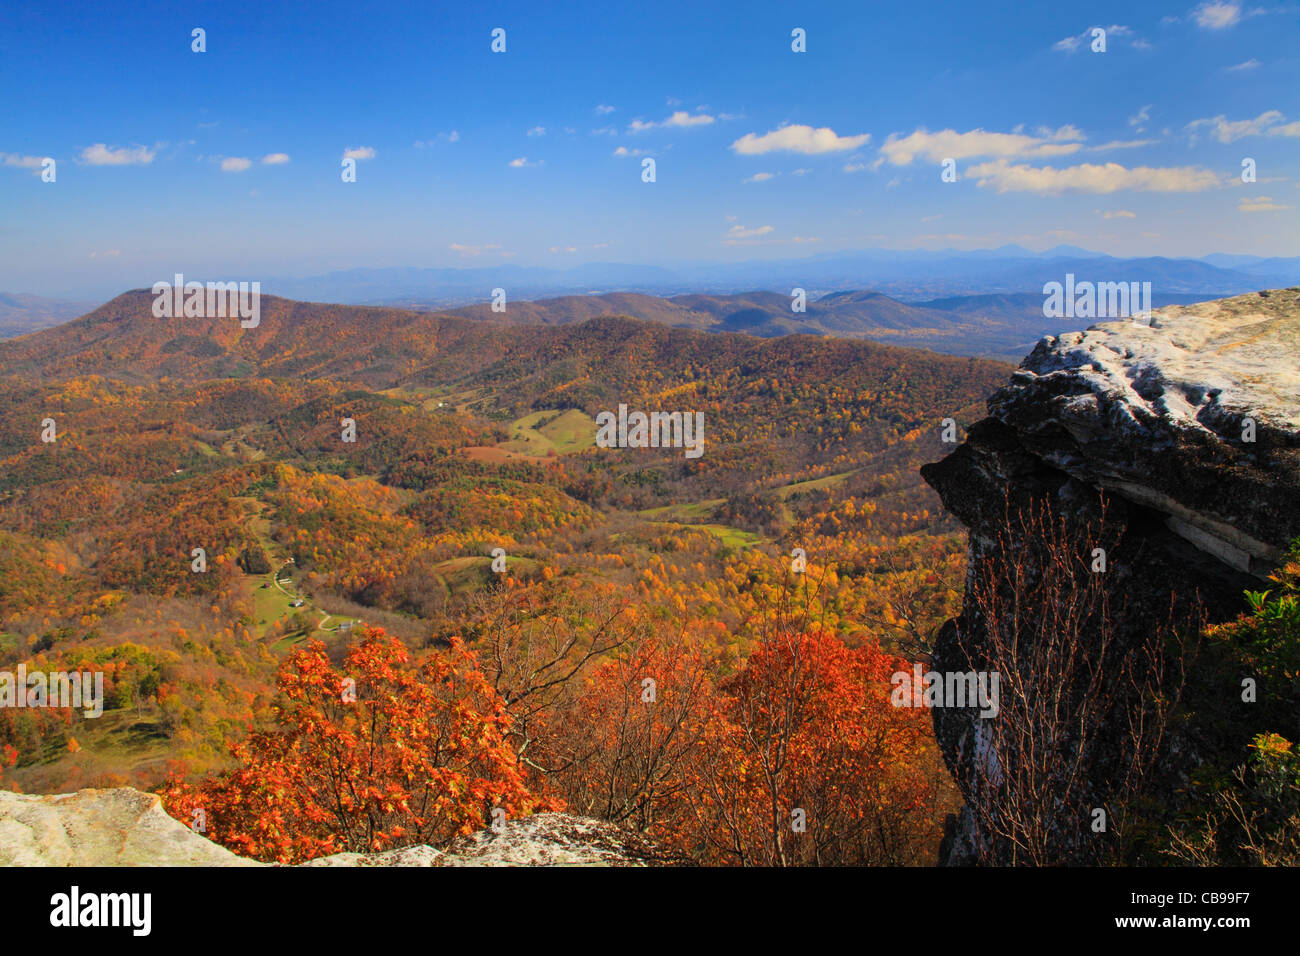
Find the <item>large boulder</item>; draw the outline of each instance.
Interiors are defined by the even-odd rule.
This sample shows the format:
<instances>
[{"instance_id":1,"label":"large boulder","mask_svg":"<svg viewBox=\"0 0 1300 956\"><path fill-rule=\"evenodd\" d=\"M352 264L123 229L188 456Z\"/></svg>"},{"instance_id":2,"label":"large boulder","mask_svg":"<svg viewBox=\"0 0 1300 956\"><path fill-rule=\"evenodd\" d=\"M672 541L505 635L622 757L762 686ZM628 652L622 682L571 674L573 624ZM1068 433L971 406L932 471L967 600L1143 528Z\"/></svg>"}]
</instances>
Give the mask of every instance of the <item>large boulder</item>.
<instances>
[{"instance_id":1,"label":"large boulder","mask_svg":"<svg viewBox=\"0 0 1300 956\"><path fill-rule=\"evenodd\" d=\"M167 815L158 796L126 787L53 795L30 795L0 791L0 866L260 866L264 864L238 856ZM675 862L646 839L604 822L558 813L547 813L515 820L456 840L446 853L424 845L371 854L342 853L313 860L303 865L316 867L429 866L641 866Z\"/></svg>"},{"instance_id":2,"label":"large boulder","mask_svg":"<svg viewBox=\"0 0 1300 956\"><path fill-rule=\"evenodd\" d=\"M1285 289L1154 311L1148 318L1100 324L1086 331L1044 338L987 405L990 416L971 427L964 443L942 461L922 467L922 475L970 531L970 566L1011 566L1033 545L1008 532L1007 512L1042 502L1071 529L1094 528L1104 516L1118 534L1105 542L1110 564L1105 579L1116 610L1119 642L1138 647L1172 606L1195 612L1214 623L1243 611L1242 590L1267 587L1265 578L1300 532L1300 289ZM979 843L970 806L992 793L981 752L981 720L972 709L936 708L933 714L938 741L968 806L950 826L944 853L948 863L972 863ZM1202 715L1228 715L1199 723L1170 743L1162 799L1176 800L1196 763L1216 748L1242 747L1245 724L1231 724L1241 707L1228 714L1233 686L1193 686L1190 705ZM936 643L932 662L937 670L965 670L989 635L968 591L962 615L944 627Z\"/></svg>"}]
</instances>

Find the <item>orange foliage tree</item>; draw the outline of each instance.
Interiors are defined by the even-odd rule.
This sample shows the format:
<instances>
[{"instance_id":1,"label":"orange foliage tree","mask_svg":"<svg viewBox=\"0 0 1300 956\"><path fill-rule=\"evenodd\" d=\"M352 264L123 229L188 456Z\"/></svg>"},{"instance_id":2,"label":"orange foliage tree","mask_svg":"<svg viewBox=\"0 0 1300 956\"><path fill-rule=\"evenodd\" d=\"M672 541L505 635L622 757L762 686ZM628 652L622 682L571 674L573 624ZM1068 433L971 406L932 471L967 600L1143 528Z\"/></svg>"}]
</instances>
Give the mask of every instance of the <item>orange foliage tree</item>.
<instances>
[{"instance_id":1,"label":"orange foliage tree","mask_svg":"<svg viewBox=\"0 0 1300 956\"><path fill-rule=\"evenodd\" d=\"M915 864L931 849L936 837L937 759L926 710L895 708L889 701L890 675L909 666L872 646L851 648L829 633L776 630L765 637L737 675L723 685L722 708L714 740L701 749L697 795L689 803L697 816L692 854L708 862L776 866L798 865Z\"/></svg>"},{"instance_id":2,"label":"orange foliage tree","mask_svg":"<svg viewBox=\"0 0 1300 956\"><path fill-rule=\"evenodd\" d=\"M456 836L484 828L496 807L512 818L553 806L530 795L514 753L504 740L510 722L501 699L484 680L472 655L458 642L415 663L404 646L378 629L367 629L336 670L319 640L291 656L281 668L274 711L278 728L254 733L231 749L240 765L229 773L192 785L173 780L163 794L168 811L188 825L203 820L208 836L243 855L269 861L295 862L334 852L374 852L414 844L444 845Z\"/></svg>"}]
</instances>

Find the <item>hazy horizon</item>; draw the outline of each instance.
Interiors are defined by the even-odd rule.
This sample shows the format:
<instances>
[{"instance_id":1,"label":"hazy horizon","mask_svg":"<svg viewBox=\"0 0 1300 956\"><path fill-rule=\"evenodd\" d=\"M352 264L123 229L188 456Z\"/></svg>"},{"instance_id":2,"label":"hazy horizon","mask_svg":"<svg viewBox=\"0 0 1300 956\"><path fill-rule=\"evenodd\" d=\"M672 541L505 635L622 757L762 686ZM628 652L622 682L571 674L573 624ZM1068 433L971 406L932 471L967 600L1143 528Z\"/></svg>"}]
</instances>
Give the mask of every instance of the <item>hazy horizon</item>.
<instances>
[{"instance_id":1,"label":"hazy horizon","mask_svg":"<svg viewBox=\"0 0 1300 956\"><path fill-rule=\"evenodd\" d=\"M0 289L59 297L96 296L181 272L231 278L306 277L352 268L565 267L593 263L736 263L878 248L973 250L1019 244L1039 251L1064 243L1122 256L1300 255L1300 226L1294 213L1300 180L1300 63L1289 53L1293 9L1185 2L1050 9L957 6L933 11L938 29L921 28L903 4L868 10L845 4L753 5L741 19L717 4L660 4L652 11L533 9L513 2L470 12L394 4L364 13L326 2L306 17L290 5L177 11L158 3L81 10L57 2L13 11L0 71L10 92L10 120L0 143L0 201L9 213L0 235ZM505 53L490 49L497 28L506 30ZM341 164L355 160L355 182L342 182ZM46 157L56 162L55 182L41 179ZM642 181L645 159L655 159L655 182ZM204 52L192 50L192 30L204 30ZM1244 160L1254 161L1256 181L1242 182ZM795 29L804 31L806 52L792 50ZM1094 52L1096 27L1106 30L1104 52ZM952 159L953 182L942 181L943 160Z\"/></svg>"}]
</instances>

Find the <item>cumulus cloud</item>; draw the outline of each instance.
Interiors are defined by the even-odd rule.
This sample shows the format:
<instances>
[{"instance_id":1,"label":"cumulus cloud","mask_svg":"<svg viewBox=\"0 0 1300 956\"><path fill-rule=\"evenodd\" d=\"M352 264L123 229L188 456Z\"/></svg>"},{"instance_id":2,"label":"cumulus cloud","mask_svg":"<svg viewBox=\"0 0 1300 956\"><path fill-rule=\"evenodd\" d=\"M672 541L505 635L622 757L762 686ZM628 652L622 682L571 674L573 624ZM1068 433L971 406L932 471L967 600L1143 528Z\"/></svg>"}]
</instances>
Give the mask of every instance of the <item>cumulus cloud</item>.
<instances>
[{"instance_id":1,"label":"cumulus cloud","mask_svg":"<svg viewBox=\"0 0 1300 956\"><path fill-rule=\"evenodd\" d=\"M1198 167L1126 167L1118 163L1088 164L1059 168L1013 164L1000 159L973 166L966 170L967 177L975 179L980 188L991 188L1000 193L1013 192L1028 192L1045 195L1057 195L1069 193L1106 194L1123 191L1176 192L1198 192L1221 185L1219 176L1210 170Z\"/></svg>"},{"instance_id":2,"label":"cumulus cloud","mask_svg":"<svg viewBox=\"0 0 1300 956\"><path fill-rule=\"evenodd\" d=\"M1290 209L1290 206L1274 202L1271 196L1259 196L1257 197L1244 197L1239 200L1237 208L1242 212L1257 212L1278 211Z\"/></svg>"},{"instance_id":3,"label":"cumulus cloud","mask_svg":"<svg viewBox=\"0 0 1300 956\"><path fill-rule=\"evenodd\" d=\"M1014 158L1045 158L1071 154L1082 148L1083 134L1071 124L1053 130L1041 128L1036 136L1018 132L1008 133L988 132L981 128L962 133L949 129L931 133L923 127L906 136L892 133L881 147L881 154L896 166L908 165L918 158L937 164L947 158L964 159L977 157Z\"/></svg>"},{"instance_id":4,"label":"cumulus cloud","mask_svg":"<svg viewBox=\"0 0 1300 956\"><path fill-rule=\"evenodd\" d=\"M342 155L342 159L351 159L358 160L375 158L376 150L371 147L364 147L350 147L345 149Z\"/></svg>"},{"instance_id":5,"label":"cumulus cloud","mask_svg":"<svg viewBox=\"0 0 1300 956\"><path fill-rule=\"evenodd\" d=\"M1090 49L1093 41L1093 31L1099 27L1090 27L1078 34L1066 37L1053 44L1053 49L1071 54L1077 52L1081 47ZM1100 28L1105 30L1108 44L1114 37L1126 38L1135 49L1148 49L1151 45L1142 38L1137 37L1132 29L1125 25L1114 24L1108 27Z\"/></svg>"},{"instance_id":6,"label":"cumulus cloud","mask_svg":"<svg viewBox=\"0 0 1300 956\"><path fill-rule=\"evenodd\" d=\"M1129 210L1122 209L1118 210L1107 210L1102 213L1104 219L1110 220L1113 219L1132 219L1136 218L1136 214Z\"/></svg>"},{"instance_id":7,"label":"cumulus cloud","mask_svg":"<svg viewBox=\"0 0 1300 956\"><path fill-rule=\"evenodd\" d=\"M787 125L762 135L749 133L732 143L730 148L740 155L758 155L776 151L786 151L810 155L848 151L866 144L870 139L870 134L840 136L828 127L814 128L807 125Z\"/></svg>"},{"instance_id":8,"label":"cumulus cloud","mask_svg":"<svg viewBox=\"0 0 1300 956\"><path fill-rule=\"evenodd\" d=\"M768 172L759 172L741 181L744 183L754 183L763 182L772 179L776 174Z\"/></svg>"},{"instance_id":9,"label":"cumulus cloud","mask_svg":"<svg viewBox=\"0 0 1300 956\"><path fill-rule=\"evenodd\" d=\"M1195 120L1187 124L1185 128L1191 134L1194 142L1197 131L1208 127L1212 136L1220 142L1226 144L1245 137L1261 135L1284 120L1284 116L1279 110L1269 110L1252 119L1230 121L1223 115Z\"/></svg>"},{"instance_id":10,"label":"cumulus cloud","mask_svg":"<svg viewBox=\"0 0 1300 956\"><path fill-rule=\"evenodd\" d=\"M1094 146L1088 147L1088 151L1094 152L1121 149L1137 148L1156 144L1160 140L1152 139L1139 139L1135 140L1120 140L1112 141Z\"/></svg>"},{"instance_id":11,"label":"cumulus cloud","mask_svg":"<svg viewBox=\"0 0 1300 956\"><path fill-rule=\"evenodd\" d=\"M646 151L639 149L630 149L624 146L619 146L614 150L612 155L619 157L633 157L645 155Z\"/></svg>"},{"instance_id":12,"label":"cumulus cloud","mask_svg":"<svg viewBox=\"0 0 1300 956\"><path fill-rule=\"evenodd\" d=\"M604 115L615 111L616 107L610 105L600 104L595 108L595 112L599 115Z\"/></svg>"},{"instance_id":13,"label":"cumulus cloud","mask_svg":"<svg viewBox=\"0 0 1300 956\"><path fill-rule=\"evenodd\" d=\"M251 167L252 161L247 158L241 157L227 157L222 160L220 166L221 170L225 172L240 172L245 171Z\"/></svg>"},{"instance_id":14,"label":"cumulus cloud","mask_svg":"<svg viewBox=\"0 0 1300 956\"><path fill-rule=\"evenodd\" d=\"M1219 0L1210 0L1199 5L1190 12L1190 16L1197 25L1203 29L1216 30L1227 28L1240 22L1241 16L1241 8L1238 3Z\"/></svg>"},{"instance_id":15,"label":"cumulus cloud","mask_svg":"<svg viewBox=\"0 0 1300 956\"><path fill-rule=\"evenodd\" d=\"M45 157L29 156L14 154L0 153L0 165L32 169L40 168Z\"/></svg>"},{"instance_id":16,"label":"cumulus cloud","mask_svg":"<svg viewBox=\"0 0 1300 956\"><path fill-rule=\"evenodd\" d=\"M264 156L261 161L264 165L278 165L290 163L290 158L288 154L284 153L271 153Z\"/></svg>"},{"instance_id":17,"label":"cumulus cloud","mask_svg":"<svg viewBox=\"0 0 1300 956\"><path fill-rule=\"evenodd\" d=\"M547 135L545 127L539 125L528 130L526 135L531 137Z\"/></svg>"},{"instance_id":18,"label":"cumulus cloud","mask_svg":"<svg viewBox=\"0 0 1300 956\"><path fill-rule=\"evenodd\" d=\"M150 164L157 153L143 146L129 147L109 147L100 142L82 150L79 158L82 163L94 166L137 165Z\"/></svg>"},{"instance_id":19,"label":"cumulus cloud","mask_svg":"<svg viewBox=\"0 0 1300 956\"><path fill-rule=\"evenodd\" d=\"M499 251L502 247L498 244L472 245L456 243L453 243L448 247L453 251L458 253L463 257L475 257L487 252Z\"/></svg>"},{"instance_id":20,"label":"cumulus cloud","mask_svg":"<svg viewBox=\"0 0 1300 956\"><path fill-rule=\"evenodd\" d=\"M717 121L714 116L702 112L695 114L682 110L678 110L662 121L657 122L635 119L628 126L629 131L635 133L657 128L688 128L709 125Z\"/></svg>"},{"instance_id":21,"label":"cumulus cloud","mask_svg":"<svg viewBox=\"0 0 1300 956\"><path fill-rule=\"evenodd\" d=\"M508 167L517 168L536 167L544 164L543 160L534 161L530 161L525 157L519 157L508 162Z\"/></svg>"},{"instance_id":22,"label":"cumulus cloud","mask_svg":"<svg viewBox=\"0 0 1300 956\"><path fill-rule=\"evenodd\" d=\"M414 141L413 146L418 149L434 148L439 140L451 143L459 142L460 138L460 134L456 129L449 132L441 132L437 134L437 138L433 140L418 140Z\"/></svg>"},{"instance_id":23,"label":"cumulus cloud","mask_svg":"<svg viewBox=\"0 0 1300 956\"><path fill-rule=\"evenodd\" d=\"M747 228L738 224L731 227L724 236L724 242L730 244L742 241L757 239L774 231L774 226L768 225L752 228Z\"/></svg>"}]
</instances>

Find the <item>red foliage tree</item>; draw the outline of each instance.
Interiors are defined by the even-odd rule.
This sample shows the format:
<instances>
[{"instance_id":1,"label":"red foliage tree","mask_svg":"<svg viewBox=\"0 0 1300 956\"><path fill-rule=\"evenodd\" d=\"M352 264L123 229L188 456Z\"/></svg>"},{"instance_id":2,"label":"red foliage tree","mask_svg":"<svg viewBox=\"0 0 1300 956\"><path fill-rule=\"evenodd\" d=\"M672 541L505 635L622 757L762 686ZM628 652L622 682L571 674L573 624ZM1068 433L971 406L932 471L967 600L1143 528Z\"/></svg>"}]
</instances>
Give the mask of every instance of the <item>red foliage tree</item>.
<instances>
[{"instance_id":1,"label":"red foliage tree","mask_svg":"<svg viewBox=\"0 0 1300 956\"><path fill-rule=\"evenodd\" d=\"M503 741L510 722L501 700L483 678L472 655L459 643L414 665L405 646L377 629L368 629L348 653L341 671L332 666L323 643L316 641L287 660L281 670L274 708L278 729L254 733L232 749L240 764L234 771L193 786L174 781L163 794L168 811L189 825L200 808L210 837L241 854L268 861L295 862L336 851L372 852L413 844L444 845L454 837L484 828L496 807L512 818L552 806L530 795L512 749Z\"/></svg>"}]
</instances>

